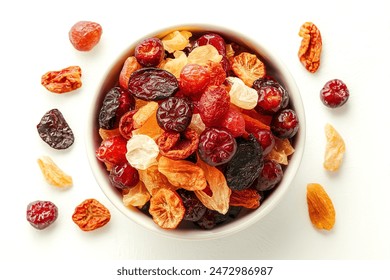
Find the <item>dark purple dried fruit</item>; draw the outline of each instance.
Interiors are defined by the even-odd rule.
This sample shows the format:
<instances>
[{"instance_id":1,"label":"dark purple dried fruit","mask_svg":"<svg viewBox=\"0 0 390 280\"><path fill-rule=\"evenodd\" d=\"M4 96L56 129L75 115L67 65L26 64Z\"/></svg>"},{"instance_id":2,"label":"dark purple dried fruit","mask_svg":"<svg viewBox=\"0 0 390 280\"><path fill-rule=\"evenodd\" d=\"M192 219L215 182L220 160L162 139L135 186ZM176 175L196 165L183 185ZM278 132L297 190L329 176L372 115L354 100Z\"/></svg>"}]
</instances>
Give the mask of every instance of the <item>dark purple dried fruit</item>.
<instances>
[{"instance_id":1,"label":"dark purple dried fruit","mask_svg":"<svg viewBox=\"0 0 390 280\"><path fill-rule=\"evenodd\" d=\"M117 110L119 109L120 105L121 90L120 87L114 87L106 93L103 103L100 110L99 117L99 127L105 129L113 129L115 125L117 117Z\"/></svg>"},{"instance_id":2,"label":"dark purple dried fruit","mask_svg":"<svg viewBox=\"0 0 390 280\"><path fill-rule=\"evenodd\" d=\"M182 198L183 204L185 208L186 209L185 214L183 219L189 221L195 222L202 218L202 217L205 213L207 209L194 193L195 192L188 191L184 189L180 189L176 191L180 196Z\"/></svg>"},{"instance_id":3,"label":"dark purple dried fruit","mask_svg":"<svg viewBox=\"0 0 390 280\"><path fill-rule=\"evenodd\" d=\"M128 89L129 93L140 99L148 101L153 101L160 100L168 98L172 96L178 91L179 85L177 80L175 76L169 72L162 69L151 67L146 67L133 72L129 79Z\"/></svg>"},{"instance_id":4,"label":"dark purple dried fruit","mask_svg":"<svg viewBox=\"0 0 390 280\"><path fill-rule=\"evenodd\" d=\"M241 138L237 138L237 148L236 152L230 161L226 165L225 175L228 186L233 190L242 190L250 187L255 180L258 176L263 167L264 162L262 149L260 145L254 136L250 134L248 139Z\"/></svg>"},{"instance_id":5,"label":"dark purple dried fruit","mask_svg":"<svg viewBox=\"0 0 390 280\"><path fill-rule=\"evenodd\" d=\"M201 228L207 230L209 230L220 224L225 224L235 219L241 211L242 207L236 206L230 206L228 211L226 214L222 214L218 212L213 210L207 209L204 215L197 221L194 223L197 225Z\"/></svg>"},{"instance_id":6,"label":"dark purple dried fruit","mask_svg":"<svg viewBox=\"0 0 390 280\"><path fill-rule=\"evenodd\" d=\"M166 131L171 132L183 132L187 128L191 121L192 115L192 107L190 102L183 98L174 97L170 97L159 105L158 109L156 113L157 121L159 126Z\"/></svg>"},{"instance_id":7,"label":"dark purple dried fruit","mask_svg":"<svg viewBox=\"0 0 390 280\"><path fill-rule=\"evenodd\" d=\"M55 149L65 149L69 147L73 144L74 140L74 135L71 129L61 113L58 109L53 109L45 113L45 114L41 119L37 127L38 132L43 141L47 143L50 146Z\"/></svg>"}]
</instances>

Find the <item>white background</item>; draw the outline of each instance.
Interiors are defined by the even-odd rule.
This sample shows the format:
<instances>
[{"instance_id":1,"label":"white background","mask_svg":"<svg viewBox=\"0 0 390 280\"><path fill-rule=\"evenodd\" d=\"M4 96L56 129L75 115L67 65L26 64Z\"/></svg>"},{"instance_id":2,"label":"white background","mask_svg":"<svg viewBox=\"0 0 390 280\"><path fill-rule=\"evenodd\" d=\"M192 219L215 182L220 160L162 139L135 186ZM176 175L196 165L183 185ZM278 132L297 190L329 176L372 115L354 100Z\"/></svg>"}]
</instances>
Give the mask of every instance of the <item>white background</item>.
<instances>
[{"instance_id":1,"label":"white background","mask_svg":"<svg viewBox=\"0 0 390 280\"><path fill-rule=\"evenodd\" d=\"M25 261L31 259L64 261L68 260L187 259L312 259L317 260L334 259L341 260L390 259L390 227L389 142L390 116L389 109L390 21L386 1L344 1L315 3L311 1L165 1L69 1L3 1L0 5L1 133L0 142L2 165L0 195L1 236L0 241L0 260ZM290 189L279 205L265 219L242 232L222 239L201 242L172 240L146 231L123 216L106 198L95 181L86 156L84 134L88 109L98 82L117 55L140 37L161 28L183 23L208 23L228 27L271 45L287 66L294 77L302 95L307 121L307 142L301 166ZM75 144L67 151L57 151L50 148L38 136L36 126L43 114L51 108L60 108L75 134ZM306 185L312 182L322 183L334 203L337 214L336 224L332 232L322 232L314 229L309 220L306 202ZM299 62L297 54L301 39L298 35L299 27L306 21L313 21L322 32L323 44L322 63L317 74L308 73ZM85 199L94 197L110 208L112 219L108 225L96 231L87 233L78 229L71 219L75 206ZM79 65L83 70L82 89L58 96L49 92L40 84L41 75L50 70L58 70L71 65ZM324 127L327 122L331 123L345 139L347 149L343 166L336 175L327 172L321 167L325 145ZM99 22L104 29L100 44L92 51L87 53L77 52L68 41L68 32L71 26L80 19ZM60 211L58 219L51 227L43 231L36 231L25 219L26 204L37 199L47 199L56 203ZM48 154L65 171L73 176L74 186L64 191L53 188L44 181L37 163L37 157ZM350 89L350 99L344 107L334 110L326 108L319 99L319 92L326 81L337 77L344 81Z\"/></svg>"}]
</instances>

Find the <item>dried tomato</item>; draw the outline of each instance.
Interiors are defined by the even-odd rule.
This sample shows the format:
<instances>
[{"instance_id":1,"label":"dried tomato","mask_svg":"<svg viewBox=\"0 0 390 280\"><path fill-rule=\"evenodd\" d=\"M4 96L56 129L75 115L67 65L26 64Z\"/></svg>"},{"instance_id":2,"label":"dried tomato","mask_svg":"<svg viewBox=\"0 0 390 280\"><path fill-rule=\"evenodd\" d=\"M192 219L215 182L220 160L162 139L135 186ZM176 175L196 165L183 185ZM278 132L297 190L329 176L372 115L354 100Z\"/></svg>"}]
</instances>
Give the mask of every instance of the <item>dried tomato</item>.
<instances>
[{"instance_id":1,"label":"dried tomato","mask_svg":"<svg viewBox=\"0 0 390 280\"><path fill-rule=\"evenodd\" d=\"M76 207L74 212L72 216L72 219L76 225L78 225L81 230L86 231L91 231L104 226L110 221L111 215L109 211L105 206L95 199L86 199L80 204Z\"/></svg>"}]
</instances>

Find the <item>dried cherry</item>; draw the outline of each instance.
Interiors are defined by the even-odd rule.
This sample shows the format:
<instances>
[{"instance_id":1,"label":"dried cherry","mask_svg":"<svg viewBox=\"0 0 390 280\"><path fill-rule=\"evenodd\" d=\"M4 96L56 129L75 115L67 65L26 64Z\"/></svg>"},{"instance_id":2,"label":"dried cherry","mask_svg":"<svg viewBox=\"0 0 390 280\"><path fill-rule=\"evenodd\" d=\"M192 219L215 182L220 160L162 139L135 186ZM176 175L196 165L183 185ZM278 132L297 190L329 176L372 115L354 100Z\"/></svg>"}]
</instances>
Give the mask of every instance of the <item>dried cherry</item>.
<instances>
[{"instance_id":1,"label":"dried cherry","mask_svg":"<svg viewBox=\"0 0 390 280\"><path fill-rule=\"evenodd\" d=\"M180 75L180 81L179 83L181 92L189 96L193 95L197 95L201 94L205 90L209 83L210 79L210 73L207 67L201 65L195 64L187 64L182 68Z\"/></svg>"},{"instance_id":2,"label":"dried cherry","mask_svg":"<svg viewBox=\"0 0 390 280\"><path fill-rule=\"evenodd\" d=\"M127 162L126 155L125 157L127 150L126 146L127 142L126 139L121 136L114 136L106 139L101 142L101 144L96 151L96 157L101 161L107 164L115 165L122 164L126 162Z\"/></svg>"},{"instance_id":3,"label":"dried cherry","mask_svg":"<svg viewBox=\"0 0 390 280\"><path fill-rule=\"evenodd\" d=\"M156 114L157 122L160 127L166 131L171 132L183 132L187 128L191 121L192 117L192 108L191 104L187 99L175 97L171 97L161 103L158 108Z\"/></svg>"},{"instance_id":4,"label":"dried cherry","mask_svg":"<svg viewBox=\"0 0 390 280\"><path fill-rule=\"evenodd\" d=\"M263 169L262 169L256 185L256 189L259 191L266 191L271 189L275 187L281 180L283 176L283 171L281 165L275 161L271 160L266 160L264 163Z\"/></svg>"},{"instance_id":5,"label":"dried cherry","mask_svg":"<svg viewBox=\"0 0 390 280\"><path fill-rule=\"evenodd\" d=\"M259 97L258 102L256 108L259 112L264 113L272 114L282 109L286 108L289 102L289 94L281 84L274 79L266 75L265 77L255 80L253 84L253 88L258 92Z\"/></svg>"},{"instance_id":6,"label":"dried cherry","mask_svg":"<svg viewBox=\"0 0 390 280\"><path fill-rule=\"evenodd\" d=\"M291 109L285 109L281 111L274 115L271 124L271 129L273 133L276 137L283 138L290 138L294 136L298 131L299 127L299 122L298 117L295 111Z\"/></svg>"},{"instance_id":7,"label":"dried cherry","mask_svg":"<svg viewBox=\"0 0 390 280\"><path fill-rule=\"evenodd\" d=\"M219 34L213 33L207 33L198 38L199 39L195 42L195 46L201 46L209 44L215 47L220 55L226 56L226 45L225 41Z\"/></svg>"},{"instance_id":8,"label":"dried cherry","mask_svg":"<svg viewBox=\"0 0 390 280\"><path fill-rule=\"evenodd\" d=\"M236 141L234 137L227 131L223 129L211 128L206 128L202 133L199 138L199 145L198 149L199 155L201 159L210 165L215 166L223 164L229 161L234 155L236 151L237 147Z\"/></svg>"},{"instance_id":9,"label":"dried cherry","mask_svg":"<svg viewBox=\"0 0 390 280\"><path fill-rule=\"evenodd\" d=\"M35 228L41 230L46 228L56 221L58 215L58 210L57 206L53 203L49 201L42 201L38 200L28 204L26 214L27 221Z\"/></svg>"},{"instance_id":10,"label":"dried cherry","mask_svg":"<svg viewBox=\"0 0 390 280\"><path fill-rule=\"evenodd\" d=\"M131 94L140 99L148 101L155 101L165 99L174 95L178 91L179 87L178 81L174 75L167 71L162 69L151 67L146 67L133 72L129 79L128 90Z\"/></svg>"},{"instance_id":11,"label":"dried cherry","mask_svg":"<svg viewBox=\"0 0 390 280\"><path fill-rule=\"evenodd\" d=\"M349 97L349 91L345 83L338 79L335 79L328 81L321 90L320 93L320 98L324 105L331 108L336 108L340 107L346 103Z\"/></svg>"},{"instance_id":12,"label":"dried cherry","mask_svg":"<svg viewBox=\"0 0 390 280\"><path fill-rule=\"evenodd\" d=\"M164 53L165 55L163 44L161 40L157 38L147 38L137 45L135 49L135 57L140 64L147 67L153 67L158 65L164 57Z\"/></svg>"},{"instance_id":13,"label":"dried cherry","mask_svg":"<svg viewBox=\"0 0 390 280\"><path fill-rule=\"evenodd\" d=\"M121 189L125 189L133 187L139 182L139 178L138 171L127 162L125 162L125 163L114 166L110 171L109 178L111 185L116 188Z\"/></svg>"},{"instance_id":14,"label":"dried cherry","mask_svg":"<svg viewBox=\"0 0 390 280\"><path fill-rule=\"evenodd\" d=\"M55 149L66 149L71 146L74 142L74 136L73 132L60 111L57 109L52 109L45 113L37 126L38 133L42 140L50 146Z\"/></svg>"},{"instance_id":15,"label":"dried cherry","mask_svg":"<svg viewBox=\"0 0 390 280\"><path fill-rule=\"evenodd\" d=\"M242 190L250 187L255 180L259 175L260 172L263 167L264 161L261 146L251 133L247 139L241 138L237 138L237 148L236 152L230 161L226 164L225 175L228 186L233 190Z\"/></svg>"}]
</instances>

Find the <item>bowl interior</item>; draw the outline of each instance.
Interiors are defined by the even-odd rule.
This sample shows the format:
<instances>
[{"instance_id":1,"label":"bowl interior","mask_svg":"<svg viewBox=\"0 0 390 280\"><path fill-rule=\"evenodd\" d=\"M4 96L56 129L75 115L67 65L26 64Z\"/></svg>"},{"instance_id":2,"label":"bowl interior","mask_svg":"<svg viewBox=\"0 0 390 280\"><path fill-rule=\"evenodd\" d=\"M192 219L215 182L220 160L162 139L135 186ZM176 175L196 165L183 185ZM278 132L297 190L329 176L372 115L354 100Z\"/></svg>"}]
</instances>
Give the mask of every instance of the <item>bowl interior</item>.
<instances>
[{"instance_id":1,"label":"bowl interior","mask_svg":"<svg viewBox=\"0 0 390 280\"><path fill-rule=\"evenodd\" d=\"M192 24L169 27L147 35L131 45L123 52L107 71L103 79L96 90L95 97L90 108L86 134L86 140L87 152L91 168L96 179L102 190L111 202L126 216L136 223L147 229L162 235L181 239L200 240L219 238L242 230L258 221L273 209L279 202L291 183L299 167L303 153L305 138L305 117L303 105L298 88L293 78L280 59L270 52L263 42L259 42L253 38L249 38L238 32L217 26ZM105 93L110 89L117 84L118 77L124 62L128 56L133 55L136 44L144 38L153 37L157 37L161 38L175 30L187 30L193 32L215 32L230 40L238 43L246 47L258 55L266 65L267 73L277 79L286 89L290 96L290 105L296 112L299 118L300 124L299 132L293 137L293 144L295 151L290 160L289 164L284 173L283 179L275 189L267 198L257 210L253 211L244 211L233 221L224 225L218 226L211 230L201 230L190 226L174 230L165 230L161 229L146 215L137 209L134 209L124 206L122 202L122 195L110 185L105 167L95 156L95 151L99 147L101 139L98 133L99 127L97 118Z\"/></svg>"}]
</instances>

